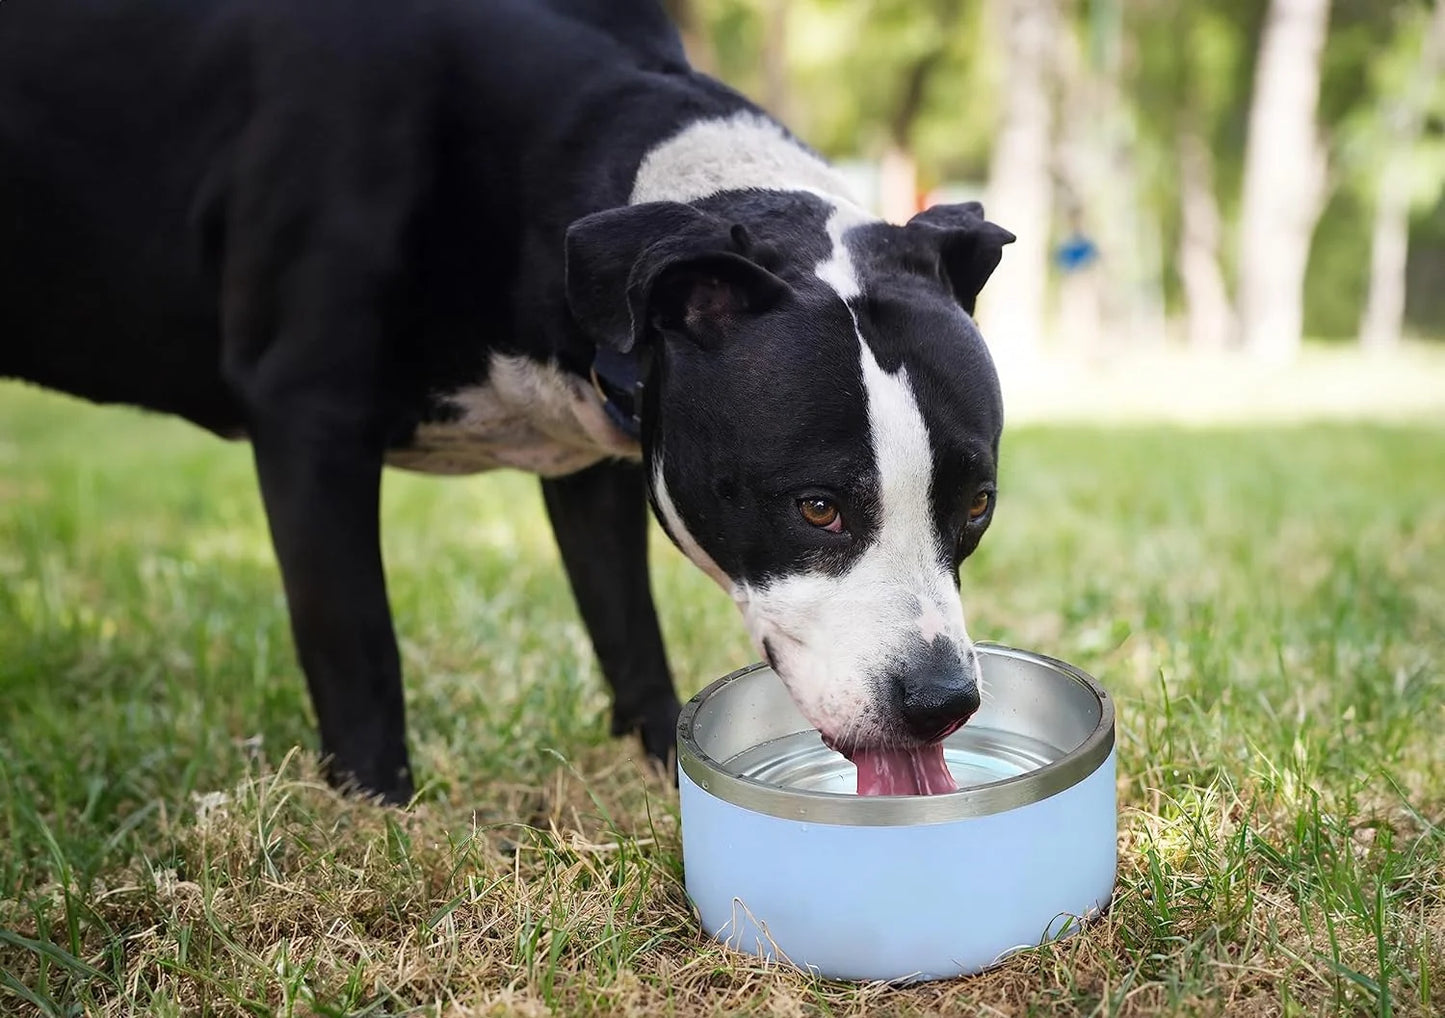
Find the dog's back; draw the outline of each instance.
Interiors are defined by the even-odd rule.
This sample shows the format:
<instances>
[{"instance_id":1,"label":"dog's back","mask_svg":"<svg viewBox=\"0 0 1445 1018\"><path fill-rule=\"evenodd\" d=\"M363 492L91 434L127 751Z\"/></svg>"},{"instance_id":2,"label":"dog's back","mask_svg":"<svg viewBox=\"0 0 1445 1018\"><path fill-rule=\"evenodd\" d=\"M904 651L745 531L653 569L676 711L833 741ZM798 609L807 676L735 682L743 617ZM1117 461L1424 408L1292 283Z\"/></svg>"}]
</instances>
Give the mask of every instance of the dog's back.
<instances>
[{"instance_id":1,"label":"dog's back","mask_svg":"<svg viewBox=\"0 0 1445 1018\"><path fill-rule=\"evenodd\" d=\"M419 3L373 0L8 0L0 5L0 372L101 401L127 402L178 414L222 433L238 432L242 416L223 369L223 308L247 244L269 245L269 264L325 230L314 219L345 190L388 189L407 207L406 306L394 310L412 344L396 363L395 388L419 391L476 372L488 346L510 344L524 228L560 234L569 218L626 200L626 180L573 179L590 146L605 145L620 177L667 125L666 115L609 128L598 123L611 95L632 90L642 76L663 81L662 89L699 89L704 107L724 95L689 72L676 34L655 0L433 0ZM383 244L385 197L342 214L357 260Z\"/></svg>"},{"instance_id":2,"label":"dog's back","mask_svg":"<svg viewBox=\"0 0 1445 1018\"><path fill-rule=\"evenodd\" d=\"M21 0L0 6L0 371L101 400L122 399L201 418L228 416L229 396L219 384L215 365L215 288L200 285L196 212L187 202L205 173L201 147L206 133L235 129L218 118L228 106L233 123L239 116L239 96L205 95L190 76L207 21L219 6L172 2L108 4L83 0ZM180 388L152 367L167 362L190 383ZM153 362L131 372L138 359Z\"/></svg>"}]
</instances>

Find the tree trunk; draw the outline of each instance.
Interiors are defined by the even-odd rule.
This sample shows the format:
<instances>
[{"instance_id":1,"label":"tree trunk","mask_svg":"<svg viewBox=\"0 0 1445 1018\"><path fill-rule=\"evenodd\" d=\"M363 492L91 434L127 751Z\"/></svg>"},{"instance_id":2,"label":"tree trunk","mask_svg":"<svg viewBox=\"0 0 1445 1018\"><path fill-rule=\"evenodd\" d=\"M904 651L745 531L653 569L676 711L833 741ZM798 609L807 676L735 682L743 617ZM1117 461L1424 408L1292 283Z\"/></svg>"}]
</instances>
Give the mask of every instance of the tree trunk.
<instances>
[{"instance_id":1,"label":"tree trunk","mask_svg":"<svg viewBox=\"0 0 1445 1018\"><path fill-rule=\"evenodd\" d=\"M1409 162L1422 130L1426 108L1445 60L1445 0L1436 0L1432 17L1423 40L1419 60L1404 92L1386 107L1382 162L1376 185L1368 296L1361 323L1361 345L1366 350L1385 353L1398 347L1403 332L1411 202Z\"/></svg>"},{"instance_id":2,"label":"tree trunk","mask_svg":"<svg viewBox=\"0 0 1445 1018\"><path fill-rule=\"evenodd\" d=\"M1388 162L1386 168L1380 173L1375 202L1371 240L1369 285L1366 303L1361 322L1360 343L1363 348L1372 352L1387 352L1398 348L1403 328L1405 307L1410 205L1408 195L1400 185L1400 176Z\"/></svg>"},{"instance_id":3,"label":"tree trunk","mask_svg":"<svg viewBox=\"0 0 1445 1018\"><path fill-rule=\"evenodd\" d=\"M690 64L700 72L712 74L716 73L716 59L705 28L692 0L663 0L664 9L678 29Z\"/></svg>"},{"instance_id":4,"label":"tree trunk","mask_svg":"<svg viewBox=\"0 0 1445 1018\"><path fill-rule=\"evenodd\" d=\"M893 142L884 150L879 167L878 195L879 213L886 221L902 224L918 211L918 179L917 164L912 152Z\"/></svg>"},{"instance_id":5,"label":"tree trunk","mask_svg":"<svg viewBox=\"0 0 1445 1018\"><path fill-rule=\"evenodd\" d=\"M1070 244L1086 239L1096 247L1096 254L1079 265L1065 265L1058 275L1050 332L1056 341L1056 352L1078 358L1094 358L1104 354L1119 293L1120 248L1115 242L1118 224L1110 219L1114 215L1112 159L1116 137L1115 124L1103 103L1106 88L1098 69L1090 62L1088 40L1066 27L1054 35L1051 58L1052 84L1057 96L1058 122L1051 153L1059 230ZM1077 17L1080 0L1061 0L1060 16L1064 27Z\"/></svg>"},{"instance_id":6,"label":"tree trunk","mask_svg":"<svg viewBox=\"0 0 1445 1018\"><path fill-rule=\"evenodd\" d=\"M1178 252L1178 268L1185 295L1187 342L1192 351L1204 353L1218 352L1226 348L1231 330L1231 310L1228 293L1220 262L1221 218L1213 181L1212 153L1200 133L1193 128L1182 128L1178 139L1179 187L1182 226Z\"/></svg>"},{"instance_id":7,"label":"tree trunk","mask_svg":"<svg viewBox=\"0 0 1445 1018\"><path fill-rule=\"evenodd\" d=\"M988 217L1016 234L1017 238L981 296L980 321L997 360L1028 359L1036 353L1043 330L1051 228L1052 186L1049 170L1052 114L1049 101L1048 76L1058 24L1057 0L995 0L996 26L1003 49L999 130L993 145L987 201Z\"/></svg>"},{"instance_id":8,"label":"tree trunk","mask_svg":"<svg viewBox=\"0 0 1445 1018\"><path fill-rule=\"evenodd\" d=\"M944 58L946 42L954 32L961 13L962 4L954 0L947 0L928 9L935 35L934 45L915 60L904 75L900 97L889 119L889 143L881 158L879 186L879 211L884 219L896 223L904 223L918 211L918 165L911 148L913 127L921 111L928 84Z\"/></svg>"},{"instance_id":9,"label":"tree trunk","mask_svg":"<svg viewBox=\"0 0 1445 1018\"><path fill-rule=\"evenodd\" d=\"M1058 85L1060 125L1055 142L1056 182L1074 239L1083 237L1097 246L1098 258L1082 267L1066 267L1059 281L1054 336L1078 353L1101 357L1116 356L1130 349L1159 344L1165 331L1161 318L1162 260L1141 187L1137 122L1122 89L1122 27L1118 0L1063 0L1065 23L1075 22L1078 28L1058 31L1052 66Z\"/></svg>"},{"instance_id":10,"label":"tree trunk","mask_svg":"<svg viewBox=\"0 0 1445 1018\"><path fill-rule=\"evenodd\" d=\"M761 56L764 80L763 106L776 118L786 124L792 124L787 71L787 32L789 0L766 0L764 30Z\"/></svg>"},{"instance_id":11,"label":"tree trunk","mask_svg":"<svg viewBox=\"0 0 1445 1018\"><path fill-rule=\"evenodd\" d=\"M1315 126L1323 51L1330 8L1329 0L1272 0L1256 64L1246 152L1241 220L1238 294L1240 326L1245 349L1262 360L1285 363L1296 356L1302 343L1305 275L1312 234L1323 207L1326 159Z\"/></svg>"}]
</instances>

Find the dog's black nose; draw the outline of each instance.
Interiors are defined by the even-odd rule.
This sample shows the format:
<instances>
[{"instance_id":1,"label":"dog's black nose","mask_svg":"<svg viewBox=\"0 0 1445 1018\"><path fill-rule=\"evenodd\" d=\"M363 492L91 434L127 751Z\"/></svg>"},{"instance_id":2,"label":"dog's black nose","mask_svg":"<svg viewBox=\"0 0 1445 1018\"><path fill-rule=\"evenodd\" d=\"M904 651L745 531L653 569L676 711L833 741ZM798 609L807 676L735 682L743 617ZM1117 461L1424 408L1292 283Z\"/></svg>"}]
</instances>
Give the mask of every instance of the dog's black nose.
<instances>
[{"instance_id":1,"label":"dog's black nose","mask_svg":"<svg viewBox=\"0 0 1445 1018\"><path fill-rule=\"evenodd\" d=\"M968 720L980 707L980 698L976 683L958 684L946 681L937 683L921 683L904 695L902 713L911 733L922 740L931 741L947 734Z\"/></svg>"},{"instance_id":2,"label":"dog's black nose","mask_svg":"<svg viewBox=\"0 0 1445 1018\"><path fill-rule=\"evenodd\" d=\"M930 653L910 663L898 680L901 716L910 733L921 740L930 741L943 737L963 724L978 710L981 701L974 667L971 660L960 661L950 648L950 653Z\"/></svg>"}]
</instances>

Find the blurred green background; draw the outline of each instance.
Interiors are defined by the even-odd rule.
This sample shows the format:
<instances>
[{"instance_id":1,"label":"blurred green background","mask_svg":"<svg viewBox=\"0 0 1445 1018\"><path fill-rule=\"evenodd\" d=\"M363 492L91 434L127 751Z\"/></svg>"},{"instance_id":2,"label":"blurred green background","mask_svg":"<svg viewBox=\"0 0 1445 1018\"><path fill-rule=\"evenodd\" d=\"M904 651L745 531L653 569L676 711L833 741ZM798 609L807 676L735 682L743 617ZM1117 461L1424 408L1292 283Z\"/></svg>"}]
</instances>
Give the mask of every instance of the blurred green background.
<instances>
[{"instance_id":1,"label":"blurred green background","mask_svg":"<svg viewBox=\"0 0 1445 1018\"><path fill-rule=\"evenodd\" d=\"M1445 275L1445 3L1440 0L673 0L666 0L696 64L742 89L854 175L861 196L893 219L939 199L985 198L992 217L1021 236L1006 255L986 333L997 348L1077 348L1110 355L1165 342L1198 349L1250 349L1272 360L1290 360L1304 336L1392 349L1404 338L1445 336L1445 291L1432 283ZM999 309L1020 297L1039 304L1034 318Z\"/></svg>"},{"instance_id":2,"label":"blurred green background","mask_svg":"<svg viewBox=\"0 0 1445 1018\"><path fill-rule=\"evenodd\" d=\"M701 938L682 894L675 800L607 730L608 699L560 567L534 479L510 472L444 481L389 472L382 506L389 585L400 636L419 800L405 815L363 810L315 785L315 735L247 449L150 414L94 407L11 383L0 386L0 1014L388 1013L797 1014L1438 1015L1445 976L1445 585L1445 174L1444 0L668 0L695 62L771 109L844 170L863 202L896 221L935 201L980 199L1018 237L985 292L979 318L1005 380L1004 513L962 575L972 634L1065 657L1105 680L1120 707L1120 881L1110 919L1086 937L1017 957L987 977L887 994L768 971ZM733 604L654 530L652 574L672 664L684 696L752 657Z\"/></svg>"}]
</instances>

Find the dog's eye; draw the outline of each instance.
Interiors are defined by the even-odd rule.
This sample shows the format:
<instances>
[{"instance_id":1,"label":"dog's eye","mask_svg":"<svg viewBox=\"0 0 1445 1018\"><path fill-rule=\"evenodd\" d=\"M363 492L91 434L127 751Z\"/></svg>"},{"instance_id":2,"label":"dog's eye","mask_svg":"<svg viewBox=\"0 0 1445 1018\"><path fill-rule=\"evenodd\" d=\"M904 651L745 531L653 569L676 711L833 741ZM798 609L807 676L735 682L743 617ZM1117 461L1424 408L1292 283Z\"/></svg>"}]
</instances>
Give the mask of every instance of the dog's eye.
<instances>
[{"instance_id":1,"label":"dog's eye","mask_svg":"<svg viewBox=\"0 0 1445 1018\"><path fill-rule=\"evenodd\" d=\"M797 503L800 512L806 522L815 527L835 533L842 532L842 519L838 507L832 502L823 498L809 497L800 499Z\"/></svg>"},{"instance_id":2,"label":"dog's eye","mask_svg":"<svg viewBox=\"0 0 1445 1018\"><path fill-rule=\"evenodd\" d=\"M988 511L992 498L991 492L985 491L980 491L975 496L968 510L968 517L971 522L981 519Z\"/></svg>"}]
</instances>

